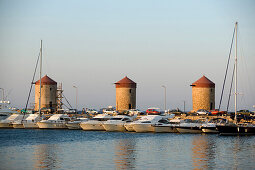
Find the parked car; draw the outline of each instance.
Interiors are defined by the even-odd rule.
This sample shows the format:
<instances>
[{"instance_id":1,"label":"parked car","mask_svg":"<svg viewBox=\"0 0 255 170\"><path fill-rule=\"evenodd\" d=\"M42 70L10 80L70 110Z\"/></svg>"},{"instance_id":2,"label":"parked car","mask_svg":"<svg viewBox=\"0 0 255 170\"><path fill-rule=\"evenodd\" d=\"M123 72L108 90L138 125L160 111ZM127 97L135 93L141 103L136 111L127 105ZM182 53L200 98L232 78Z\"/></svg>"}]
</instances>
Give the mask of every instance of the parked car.
<instances>
[{"instance_id":1,"label":"parked car","mask_svg":"<svg viewBox=\"0 0 255 170\"><path fill-rule=\"evenodd\" d=\"M146 111L147 114L152 115L156 115L161 114L160 109L158 108L148 108Z\"/></svg>"},{"instance_id":2,"label":"parked car","mask_svg":"<svg viewBox=\"0 0 255 170\"><path fill-rule=\"evenodd\" d=\"M142 115L142 111L141 111L137 109L129 109L131 110L127 110L129 116L130 115Z\"/></svg>"},{"instance_id":3,"label":"parked car","mask_svg":"<svg viewBox=\"0 0 255 170\"><path fill-rule=\"evenodd\" d=\"M225 111L219 111L219 109L215 109L210 111L212 115L226 115L228 113Z\"/></svg>"},{"instance_id":4,"label":"parked car","mask_svg":"<svg viewBox=\"0 0 255 170\"><path fill-rule=\"evenodd\" d=\"M204 109L199 109L197 112L198 115L206 115L210 114L210 112Z\"/></svg>"}]
</instances>

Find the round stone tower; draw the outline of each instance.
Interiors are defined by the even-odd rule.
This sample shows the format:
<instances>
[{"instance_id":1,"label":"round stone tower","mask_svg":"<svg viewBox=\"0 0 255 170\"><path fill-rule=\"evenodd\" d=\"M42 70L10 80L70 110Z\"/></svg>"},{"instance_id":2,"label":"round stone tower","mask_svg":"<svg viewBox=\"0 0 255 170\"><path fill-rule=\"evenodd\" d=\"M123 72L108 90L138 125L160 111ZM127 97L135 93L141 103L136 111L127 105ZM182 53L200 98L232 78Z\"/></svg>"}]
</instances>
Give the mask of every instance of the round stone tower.
<instances>
[{"instance_id":1,"label":"round stone tower","mask_svg":"<svg viewBox=\"0 0 255 170\"><path fill-rule=\"evenodd\" d=\"M116 87L116 110L121 112L125 110L134 109L136 108L136 83L131 80L126 76L121 80L115 83Z\"/></svg>"},{"instance_id":2,"label":"round stone tower","mask_svg":"<svg viewBox=\"0 0 255 170\"><path fill-rule=\"evenodd\" d=\"M50 78L46 75L41 79L41 108L52 108L55 110L57 105L56 101L57 95L57 82L56 82ZM37 111L39 110L39 106L40 90L40 80L39 80L35 82L35 110Z\"/></svg>"},{"instance_id":3,"label":"round stone tower","mask_svg":"<svg viewBox=\"0 0 255 170\"><path fill-rule=\"evenodd\" d=\"M215 109L215 84L206 77L204 76L198 80L194 82L191 86L192 86L192 97L193 107L193 111L196 111L200 109L211 110Z\"/></svg>"}]
</instances>

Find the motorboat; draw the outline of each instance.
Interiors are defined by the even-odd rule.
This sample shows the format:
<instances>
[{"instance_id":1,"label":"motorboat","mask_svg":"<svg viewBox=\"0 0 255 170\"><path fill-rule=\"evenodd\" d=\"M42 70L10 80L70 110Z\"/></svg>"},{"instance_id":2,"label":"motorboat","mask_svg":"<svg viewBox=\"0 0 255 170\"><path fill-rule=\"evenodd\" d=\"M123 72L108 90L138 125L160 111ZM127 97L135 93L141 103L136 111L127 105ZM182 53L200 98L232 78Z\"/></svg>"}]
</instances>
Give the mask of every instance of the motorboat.
<instances>
[{"instance_id":1,"label":"motorboat","mask_svg":"<svg viewBox=\"0 0 255 170\"><path fill-rule=\"evenodd\" d=\"M13 123L15 121L22 120L24 115L18 114L13 114L11 115L5 119L0 121L0 128L13 128L12 122Z\"/></svg>"},{"instance_id":2,"label":"motorboat","mask_svg":"<svg viewBox=\"0 0 255 170\"><path fill-rule=\"evenodd\" d=\"M24 128L29 129L34 129L39 128L38 124L37 123L43 119L45 118L43 117L38 114L29 114L29 115L24 121L23 119L23 124Z\"/></svg>"},{"instance_id":3,"label":"motorboat","mask_svg":"<svg viewBox=\"0 0 255 170\"><path fill-rule=\"evenodd\" d=\"M161 120L163 119L167 119L168 117L169 116L161 115L146 115L148 116L144 116L139 120L135 121L131 123L133 128L135 132L154 132L154 127L153 125L157 123Z\"/></svg>"},{"instance_id":4,"label":"motorboat","mask_svg":"<svg viewBox=\"0 0 255 170\"><path fill-rule=\"evenodd\" d=\"M12 124L13 128L18 129L24 129L23 123L24 119L28 116L27 115L23 115L22 119L15 120Z\"/></svg>"},{"instance_id":5,"label":"motorboat","mask_svg":"<svg viewBox=\"0 0 255 170\"><path fill-rule=\"evenodd\" d=\"M176 133L178 132L176 128L177 127L178 127L183 120L181 119L173 119L169 121L166 119L162 119L160 120L155 124L153 125L154 129L154 132L159 133Z\"/></svg>"},{"instance_id":6,"label":"motorboat","mask_svg":"<svg viewBox=\"0 0 255 170\"><path fill-rule=\"evenodd\" d=\"M74 120L72 120L66 123L67 128L70 129L74 130L76 129L79 130L77 129L82 129L80 125L81 122L85 122L89 120L88 118L77 118Z\"/></svg>"},{"instance_id":7,"label":"motorboat","mask_svg":"<svg viewBox=\"0 0 255 170\"><path fill-rule=\"evenodd\" d=\"M103 126L103 123L108 120L112 118L113 116L106 114L102 113L104 114L99 114L94 117L91 119L85 122L81 122L80 125L80 126L83 130L90 131L103 131L105 130Z\"/></svg>"},{"instance_id":8,"label":"motorboat","mask_svg":"<svg viewBox=\"0 0 255 170\"><path fill-rule=\"evenodd\" d=\"M211 119L211 120L202 124L201 129L203 133L218 133L218 131L216 127L216 124L221 125L226 124L228 122L227 119L219 118L214 118L216 119Z\"/></svg>"},{"instance_id":9,"label":"motorboat","mask_svg":"<svg viewBox=\"0 0 255 170\"><path fill-rule=\"evenodd\" d=\"M39 122L37 122L37 126L38 125L40 129L67 129L66 123L69 121L71 121L71 119L68 115L64 114L56 114L52 115L48 120L42 120Z\"/></svg>"},{"instance_id":10,"label":"motorboat","mask_svg":"<svg viewBox=\"0 0 255 170\"><path fill-rule=\"evenodd\" d=\"M127 131L125 127L124 128L124 124L127 122L131 122L136 116L132 117L125 115L119 115L115 116L105 122L104 122L103 126L106 131L119 131L124 132L122 131Z\"/></svg>"},{"instance_id":11,"label":"motorboat","mask_svg":"<svg viewBox=\"0 0 255 170\"><path fill-rule=\"evenodd\" d=\"M184 122L180 123L181 124L177 127L176 128L179 133L200 133L202 132L201 128L202 124L201 120L197 120L185 119Z\"/></svg>"}]
</instances>

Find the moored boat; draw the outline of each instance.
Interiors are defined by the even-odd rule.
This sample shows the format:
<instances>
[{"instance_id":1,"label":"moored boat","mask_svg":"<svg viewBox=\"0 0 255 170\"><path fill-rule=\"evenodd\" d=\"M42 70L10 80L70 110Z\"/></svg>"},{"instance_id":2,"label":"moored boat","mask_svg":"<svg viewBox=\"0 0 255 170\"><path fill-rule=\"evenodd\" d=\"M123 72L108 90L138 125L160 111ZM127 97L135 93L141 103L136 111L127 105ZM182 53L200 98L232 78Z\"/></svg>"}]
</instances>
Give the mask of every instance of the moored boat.
<instances>
[{"instance_id":1,"label":"moored boat","mask_svg":"<svg viewBox=\"0 0 255 170\"><path fill-rule=\"evenodd\" d=\"M135 121L131 123L133 128L135 132L154 132L154 127L153 125L157 123L161 120L164 119L168 118L168 116L162 115L146 115L148 116L144 116L139 120Z\"/></svg>"},{"instance_id":2,"label":"moored boat","mask_svg":"<svg viewBox=\"0 0 255 170\"><path fill-rule=\"evenodd\" d=\"M201 128L202 122L199 120L197 120L185 119L183 123L179 123L181 124L177 127L176 128L179 133L200 133L202 132Z\"/></svg>"},{"instance_id":3,"label":"moored boat","mask_svg":"<svg viewBox=\"0 0 255 170\"><path fill-rule=\"evenodd\" d=\"M29 129L34 129L39 128L38 124L37 123L42 120L42 117L38 114L29 114L29 115L24 121L23 119L23 124L24 128Z\"/></svg>"},{"instance_id":4,"label":"moored boat","mask_svg":"<svg viewBox=\"0 0 255 170\"><path fill-rule=\"evenodd\" d=\"M13 114L11 115L5 119L0 121L0 128L13 128L12 122L13 123L15 121L22 120L23 119L23 115L19 114Z\"/></svg>"},{"instance_id":5,"label":"moored boat","mask_svg":"<svg viewBox=\"0 0 255 170\"><path fill-rule=\"evenodd\" d=\"M180 119L173 119L169 121L167 119L163 119L159 121L157 121L159 122L153 125L154 128L154 132L159 133L176 133L178 132L176 128L177 127L179 126L181 121L184 121Z\"/></svg>"},{"instance_id":6,"label":"moored boat","mask_svg":"<svg viewBox=\"0 0 255 170\"><path fill-rule=\"evenodd\" d=\"M83 130L90 131L103 131L105 130L103 126L103 123L113 117L113 116L106 114L99 114L93 118L92 119L85 122L81 122L80 125Z\"/></svg>"},{"instance_id":7,"label":"moored boat","mask_svg":"<svg viewBox=\"0 0 255 170\"><path fill-rule=\"evenodd\" d=\"M106 131L120 131L122 132L127 131L124 125L126 122L130 122L136 117L132 117L125 115L118 115L116 116L115 116L105 122L104 122L103 126Z\"/></svg>"},{"instance_id":8,"label":"moored boat","mask_svg":"<svg viewBox=\"0 0 255 170\"><path fill-rule=\"evenodd\" d=\"M88 118L77 118L77 119L70 121L67 123L66 124L67 128L70 129L74 130L77 129L75 130L82 129L80 125L81 122L85 122L89 120Z\"/></svg>"},{"instance_id":9,"label":"moored boat","mask_svg":"<svg viewBox=\"0 0 255 170\"><path fill-rule=\"evenodd\" d=\"M67 115L65 114L55 114L52 116L47 120L43 120L39 122L37 122L37 126L38 125L40 129L67 129L66 123L72 119Z\"/></svg>"},{"instance_id":10,"label":"moored boat","mask_svg":"<svg viewBox=\"0 0 255 170\"><path fill-rule=\"evenodd\" d=\"M201 129L203 133L217 133L219 132L216 127L216 124L221 125L223 125L227 123L228 122L227 119L221 118L217 118L213 119L209 121L202 124Z\"/></svg>"}]
</instances>

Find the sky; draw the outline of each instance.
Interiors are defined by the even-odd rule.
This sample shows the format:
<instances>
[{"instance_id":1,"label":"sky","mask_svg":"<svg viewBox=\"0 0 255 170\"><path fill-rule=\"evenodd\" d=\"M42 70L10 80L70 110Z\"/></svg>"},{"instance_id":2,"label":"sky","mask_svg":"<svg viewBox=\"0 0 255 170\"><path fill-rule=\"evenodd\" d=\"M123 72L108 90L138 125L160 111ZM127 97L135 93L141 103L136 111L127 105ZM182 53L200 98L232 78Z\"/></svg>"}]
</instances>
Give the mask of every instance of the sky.
<instances>
[{"instance_id":1,"label":"sky","mask_svg":"<svg viewBox=\"0 0 255 170\"><path fill-rule=\"evenodd\" d=\"M115 106L115 88L114 83L127 76L137 83L137 108L143 110L152 107L164 108L164 89L162 85L166 86L167 109L185 108L186 112L192 109L192 91L190 85L204 75L216 84L216 95L215 100L218 107L235 21L238 21L238 62L238 93L238 109L244 109L255 110L252 106L255 105L255 69L254 65L255 61L255 0L163 0L159 1L153 0L131 0L127 1L111 0L76 0L72 1L62 0L11 0L0 0L0 87L5 89L5 93L13 106L24 109L25 106L37 58L40 48L40 40L43 40L43 63L42 72L57 82L63 85L64 94L71 104L75 108L76 89L72 86L77 86L78 94L78 109L87 108L99 109L110 105ZM224 93L222 109L226 108L227 96L229 92L229 82ZM34 103L34 92L29 102ZM230 109L234 108L232 99ZM39 79L38 70L35 79ZM235 53L231 57L232 61Z\"/></svg>"}]
</instances>

